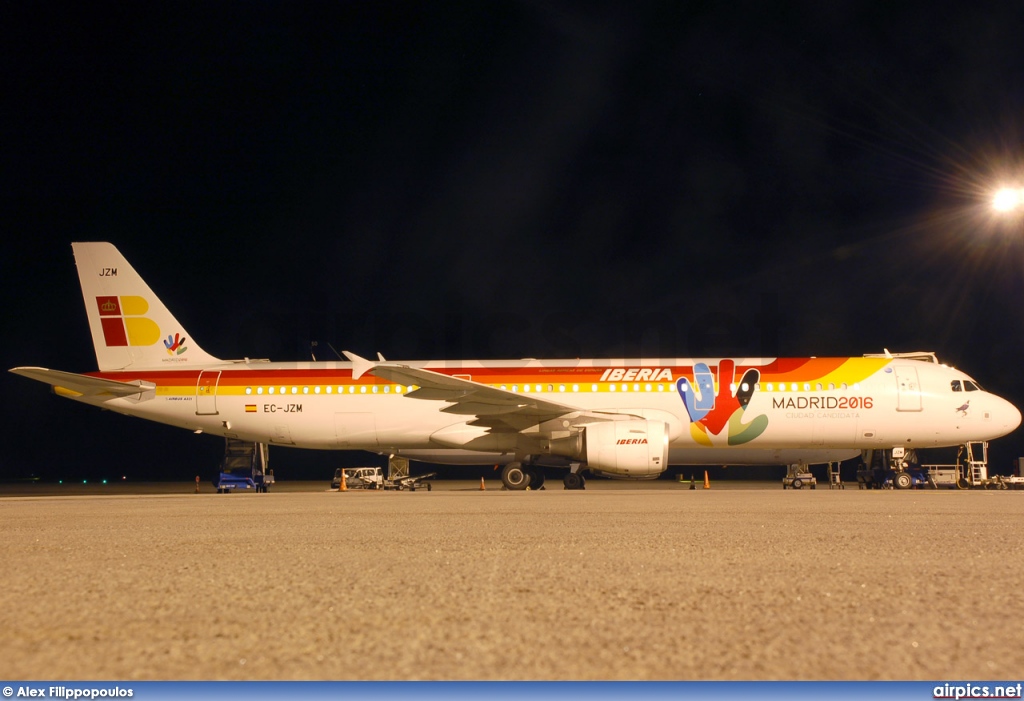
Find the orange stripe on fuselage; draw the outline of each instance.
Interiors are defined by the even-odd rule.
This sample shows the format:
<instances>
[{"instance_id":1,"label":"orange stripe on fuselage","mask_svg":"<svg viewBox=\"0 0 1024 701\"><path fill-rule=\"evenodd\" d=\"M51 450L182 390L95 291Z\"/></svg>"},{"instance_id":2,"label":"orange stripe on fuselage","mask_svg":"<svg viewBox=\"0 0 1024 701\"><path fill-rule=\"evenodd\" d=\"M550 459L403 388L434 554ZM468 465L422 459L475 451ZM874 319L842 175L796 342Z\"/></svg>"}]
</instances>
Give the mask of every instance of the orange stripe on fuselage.
<instances>
[{"instance_id":1,"label":"orange stripe on fuselage","mask_svg":"<svg viewBox=\"0 0 1024 701\"><path fill-rule=\"evenodd\" d=\"M509 385L519 383L557 384L562 383L597 384L607 369L650 368L670 371L674 381L682 377L693 379L694 365L634 364L624 363L593 366L497 368L493 367L427 368L441 375L470 377L475 382L491 385ZM884 367L889 361L884 358L779 358L763 364L735 365L734 377L740 377L747 369L758 369L761 382L831 382L836 384L860 382ZM380 385L394 384L369 373L354 381L350 369L212 369L221 371L218 386L220 392L254 386ZM85 373L90 376L125 382L140 381L155 383L159 388L195 389L202 369L184 370L152 370ZM717 377L719 360L707 366ZM735 378L718 378L719 382L731 382ZM638 382L632 378L615 382ZM644 379L639 382L658 382Z\"/></svg>"}]
</instances>

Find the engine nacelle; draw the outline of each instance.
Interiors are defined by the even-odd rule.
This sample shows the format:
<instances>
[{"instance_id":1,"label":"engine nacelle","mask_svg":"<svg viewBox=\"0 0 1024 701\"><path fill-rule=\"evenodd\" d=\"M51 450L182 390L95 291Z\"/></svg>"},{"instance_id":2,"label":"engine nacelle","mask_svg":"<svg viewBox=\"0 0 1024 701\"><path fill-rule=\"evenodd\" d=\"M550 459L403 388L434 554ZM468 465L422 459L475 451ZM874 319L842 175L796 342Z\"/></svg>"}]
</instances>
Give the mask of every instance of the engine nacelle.
<instances>
[{"instance_id":1,"label":"engine nacelle","mask_svg":"<svg viewBox=\"0 0 1024 701\"><path fill-rule=\"evenodd\" d=\"M612 476L631 477L636 478L661 474L668 466L669 428L665 422L639 419L601 422L587 425L584 430L583 459L592 470Z\"/></svg>"}]
</instances>

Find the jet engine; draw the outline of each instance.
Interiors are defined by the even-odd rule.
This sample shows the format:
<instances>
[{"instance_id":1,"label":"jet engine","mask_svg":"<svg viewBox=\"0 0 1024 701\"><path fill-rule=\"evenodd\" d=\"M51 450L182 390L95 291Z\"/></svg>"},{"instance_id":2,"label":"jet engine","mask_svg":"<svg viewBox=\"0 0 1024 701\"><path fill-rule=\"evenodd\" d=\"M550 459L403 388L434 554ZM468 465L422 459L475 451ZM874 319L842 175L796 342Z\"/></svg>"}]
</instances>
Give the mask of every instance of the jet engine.
<instances>
[{"instance_id":1,"label":"jet engine","mask_svg":"<svg viewBox=\"0 0 1024 701\"><path fill-rule=\"evenodd\" d=\"M669 426L664 422L640 419L606 421L586 425L581 434L551 441L550 448L551 453L581 460L594 472L612 477L647 478L660 474L668 467Z\"/></svg>"}]
</instances>

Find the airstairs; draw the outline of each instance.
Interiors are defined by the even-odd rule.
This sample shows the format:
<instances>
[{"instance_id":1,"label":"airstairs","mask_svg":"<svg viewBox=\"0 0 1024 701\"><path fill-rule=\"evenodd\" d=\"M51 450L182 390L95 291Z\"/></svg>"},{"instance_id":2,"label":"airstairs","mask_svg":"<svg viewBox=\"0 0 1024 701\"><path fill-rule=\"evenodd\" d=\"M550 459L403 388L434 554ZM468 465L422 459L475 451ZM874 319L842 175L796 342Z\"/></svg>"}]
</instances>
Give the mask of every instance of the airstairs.
<instances>
[{"instance_id":1,"label":"airstairs","mask_svg":"<svg viewBox=\"0 0 1024 701\"><path fill-rule=\"evenodd\" d=\"M270 484L274 483L273 471L269 468L268 447L267 443L258 443L230 438L226 438L224 455L220 467L220 475L216 485L219 491L230 491L234 489L253 489L258 492L267 492Z\"/></svg>"}]
</instances>

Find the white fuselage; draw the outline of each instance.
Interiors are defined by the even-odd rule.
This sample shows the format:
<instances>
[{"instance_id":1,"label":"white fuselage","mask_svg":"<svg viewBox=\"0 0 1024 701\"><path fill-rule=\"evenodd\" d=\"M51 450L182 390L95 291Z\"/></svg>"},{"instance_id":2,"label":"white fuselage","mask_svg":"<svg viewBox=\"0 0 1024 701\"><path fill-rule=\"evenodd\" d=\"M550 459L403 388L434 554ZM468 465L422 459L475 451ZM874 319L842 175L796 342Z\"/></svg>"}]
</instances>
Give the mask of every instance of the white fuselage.
<instances>
[{"instance_id":1,"label":"white fuselage","mask_svg":"<svg viewBox=\"0 0 1024 701\"><path fill-rule=\"evenodd\" d=\"M979 388L963 373L940 364L916 360L856 357L789 359L676 359L656 362L620 360L424 362L409 365L532 397L540 397L584 410L637 415L669 424L669 464L778 464L845 459L866 448L947 446L1002 436L1019 425L1020 413L1008 402ZM79 398L109 409L197 431L247 440L315 449L360 449L443 463L487 463L511 460L517 450L467 450L448 437L468 418L443 412L450 402L405 396L413 389L369 375L354 379L350 362L275 363L228 362L200 369L101 372L88 375L143 385L140 395L114 399ZM739 378L750 368L758 370L758 381L747 388L747 404L741 407ZM687 406L686 391L695 397Z\"/></svg>"}]
</instances>

